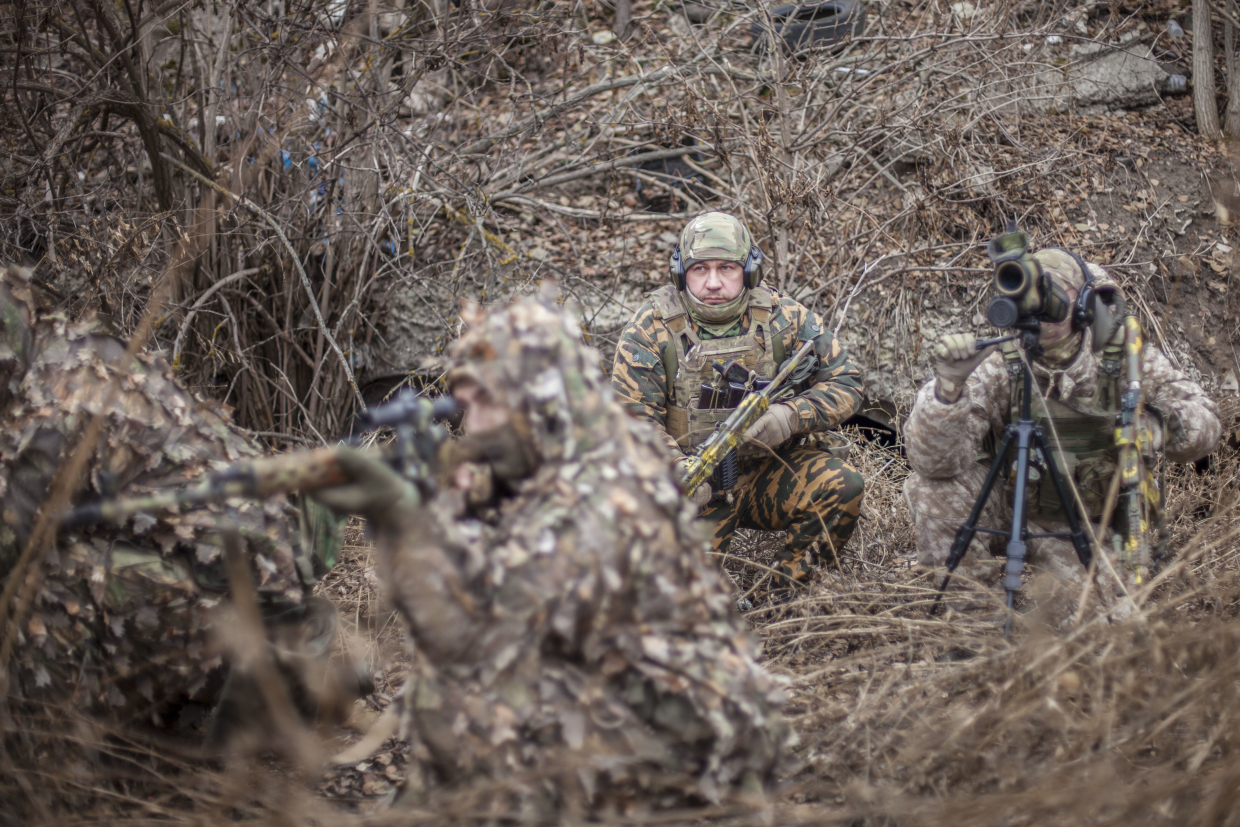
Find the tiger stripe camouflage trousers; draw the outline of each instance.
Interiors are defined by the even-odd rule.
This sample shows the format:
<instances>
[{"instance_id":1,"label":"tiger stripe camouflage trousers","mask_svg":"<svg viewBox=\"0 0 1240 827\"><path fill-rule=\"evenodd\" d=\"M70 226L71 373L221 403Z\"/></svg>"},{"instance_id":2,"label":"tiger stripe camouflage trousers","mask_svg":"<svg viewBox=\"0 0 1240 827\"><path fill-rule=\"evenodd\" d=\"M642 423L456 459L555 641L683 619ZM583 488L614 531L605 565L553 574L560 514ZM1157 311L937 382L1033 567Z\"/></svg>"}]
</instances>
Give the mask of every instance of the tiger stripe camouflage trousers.
<instances>
[{"instance_id":1,"label":"tiger stripe camouflage trousers","mask_svg":"<svg viewBox=\"0 0 1240 827\"><path fill-rule=\"evenodd\" d=\"M720 496L705 507L699 518L712 527L711 540L715 552L726 553L737 528L787 532L785 547L775 556L774 567L781 575L779 586L807 582L816 566L834 562L855 528L864 491L863 478L853 467L815 446L783 448L774 456L746 469L731 492L731 503Z\"/></svg>"}]
</instances>

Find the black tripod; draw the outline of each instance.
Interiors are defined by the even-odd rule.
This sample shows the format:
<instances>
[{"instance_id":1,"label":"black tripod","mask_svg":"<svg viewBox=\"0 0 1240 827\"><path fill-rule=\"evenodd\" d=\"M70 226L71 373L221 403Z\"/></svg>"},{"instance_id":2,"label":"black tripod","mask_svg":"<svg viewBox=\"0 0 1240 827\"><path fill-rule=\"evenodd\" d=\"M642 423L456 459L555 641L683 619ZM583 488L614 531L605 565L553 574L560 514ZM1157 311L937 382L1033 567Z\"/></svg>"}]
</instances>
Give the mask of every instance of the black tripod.
<instances>
[{"instance_id":1,"label":"black tripod","mask_svg":"<svg viewBox=\"0 0 1240 827\"><path fill-rule=\"evenodd\" d=\"M1030 366L1026 364L1023 371L1023 390L1019 421L1007 425L997 447L992 465L967 520L958 530L947 561L947 572L930 614L935 613L956 569L964 557L976 533L980 532L1008 537L1003 584L1008 612L1004 635L1009 634L1015 593L1020 590L1027 551L1026 541L1037 538L1070 538L1082 565L1088 568L1092 560L1092 549L1081 527L1076 507L1050 449L1044 430L1033 422L1031 410L1032 379ZM1049 474L1067 518L1070 531L1030 534L1027 528L1026 493L1031 462L1041 465ZM1016 454L1015 482L1010 529L1006 530L979 527L977 523L994 485L1005 467L1008 452L1014 441ZM1023 328L1019 336L1024 352L1032 358L1042 353L1037 337L1040 327L1035 320L1018 324Z\"/></svg>"}]
</instances>

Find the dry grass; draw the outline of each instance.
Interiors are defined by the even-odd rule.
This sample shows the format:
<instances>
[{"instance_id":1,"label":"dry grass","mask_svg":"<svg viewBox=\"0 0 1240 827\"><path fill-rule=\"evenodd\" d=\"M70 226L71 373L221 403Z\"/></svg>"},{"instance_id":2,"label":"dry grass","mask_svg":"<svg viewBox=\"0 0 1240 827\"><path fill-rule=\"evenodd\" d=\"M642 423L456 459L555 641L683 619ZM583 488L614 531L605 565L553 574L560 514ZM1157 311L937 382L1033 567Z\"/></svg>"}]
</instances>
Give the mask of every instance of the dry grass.
<instances>
[{"instance_id":1,"label":"dry grass","mask_svg":"<svg viewBox=\"0 0 1240 827\"><path fill-rule=\"evenodd\" d=\"M1148 592L1144 610L1119 623L1091 614L1077 627L1057 630L1062 618L1038 607L1056 606L1049 584L1033 581L1011 640L1003 640L1000 597L931 619L925 613L933 586L926 574L897 562L912 549L896 479L872 476L867 512L893 516L854 549L859 558L887 561L878 576L840 571L782 617L760 628L775 666L793 679L793 712L803 739L806 768L794 781L792 799L832 805L830 821L876 823L1026 824L1050 818L1078 823L1224 823L1213 816L1230 813L1236 775L1229 757L1240 733L1234 719L1237 698L1237 597L1235 479L1240 467L1235 450L1224 447L1206 474L1176 467L1168 480L1175 555ZM861 464L882 462L883 452L865 451ZM809 814L794 807L789 816Z\"/></svg>"},{"instance_id":2,"label":"dry grass","mask_svg":"<svg viewBox=\"0 0 1240 827\"><path fill-rule=\"evenodd\" d=\"M1030 824L1050 818L1081 824L1229 824L1240 774L1231 754L1240 740L1236 605L1240 599L1234 498L1240 455L1225 447L1206 474L1178 467L1168 480L1176 551L1141 611L1118 623L1092 613L1075 628L1063 629L1039 606L1054 605L1044 583L1031 582L1011 639L1004 640L999 596L927 618L934 583L908 562L912 539L899 487L905 467L893 450L862 444L852 457L872 482L852 552L809 593L773 612L753 614L772 668L787 676L803 766L764 809L716 809L627 816L617 821L866 824ZM172 758L164 745L85 723L28 715L7 720L0 820L61 821L72 811L80 822L123 820L198 823L279 817L287 824L488 821L500 814L474 811L477 791L440 791L416 813L370 813L385 789L385 766L351 768L340 783L304 778L269 755L215 768L191 757ZM326 586L379 654L392 652L397 638L365 569L366 546L355 542ZM754 549L759 559L778 538L765 537ZM403 772L404 755L397 749L393 763ZM326 782L328 798L314 791Z\"/></svg>"}]
</instances>

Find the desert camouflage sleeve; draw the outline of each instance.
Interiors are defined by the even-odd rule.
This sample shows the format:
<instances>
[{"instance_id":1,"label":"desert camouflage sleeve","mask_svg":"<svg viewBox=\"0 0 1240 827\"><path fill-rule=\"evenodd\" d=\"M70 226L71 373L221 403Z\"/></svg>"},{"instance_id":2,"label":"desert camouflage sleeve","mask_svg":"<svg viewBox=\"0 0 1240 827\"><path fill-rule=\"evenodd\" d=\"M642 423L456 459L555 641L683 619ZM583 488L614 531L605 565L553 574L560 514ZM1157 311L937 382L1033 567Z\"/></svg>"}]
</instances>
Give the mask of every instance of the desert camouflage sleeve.
<instances>
[{"instance_id":1,"label":"desert camouflage sleeve","mask_svg":"<svg viewBox=\"0 0 1240 827\"><path fill-rule=\"evenodd\" d=\"M851 360L831 331L818 314L789 298L781 297L778 312L791 322L779 335L784 336L784 350L790 355L805 341L813 340L819 361L818 371L811 385L804 391L785 403L793 408L798 414L796 433L806 433L830 429L852 416L860 407L862 382L860 369Z\"/></svg>"},{"instance_id":2,"label":"desert camouflage sleeve","mask_svg":"<svg viewBox=\"0 0 1240 827\"><path fill-rule=\"evenodd\" d=\"M1001 427L1010 404L1010 383L1001 354L996 352L980 364L969 378L959 399L951 405L940 401L935 394L935 381L932 377L918 392L913 408L903 427L907 458L912 469L927 478L938 479L956 477L977 461L985 436L992 429Z\"/></svg>"},{"instance_id":3,"label":"desert camouflage sleeve","mask_svg":"<svg viewBox=\"0 0 1240 827\"><path fill-rule=\"evenodd\" d=\"M611 377L611 384L621 405L627 413L638 419L647 421L654 425L663 442L676 457L683 456L683 452L666 429L667 379L662 357L663 348L671 345L668 329L655 315L653 304L647 303L640 307L632 320L622 333L616 350Z\"/></svg>"},{"instance_id":4,"label":"desert camouflage sleeve","mask_svg":"<svg viewBox=\"0 0 1240 827\"><path fill-rule=\"evenodd\" d=\"M1168 459L1178 462L1192 462L1216 450L1221 434L1221 426L1216 403L1198 384L1173 367L1165 355L1154 345L1148 344L1142 354L1142 368L1145 386L1146 406L1160 412L1167 427L1167 440L1164 446L1164 453Z\"/></svg>"}]
</instances>

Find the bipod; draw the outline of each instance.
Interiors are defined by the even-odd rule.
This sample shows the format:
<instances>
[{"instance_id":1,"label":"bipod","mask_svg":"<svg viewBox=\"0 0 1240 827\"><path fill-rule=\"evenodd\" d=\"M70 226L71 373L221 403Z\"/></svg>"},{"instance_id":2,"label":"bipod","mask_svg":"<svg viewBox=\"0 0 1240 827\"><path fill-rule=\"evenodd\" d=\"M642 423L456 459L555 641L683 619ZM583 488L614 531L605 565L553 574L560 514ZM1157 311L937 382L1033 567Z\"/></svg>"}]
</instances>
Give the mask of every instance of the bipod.
<instances>
[{"instance_id":1,"label":"bipod","mask_svg":"<svg viewBox=\"0 0 1240 827\"><path fill-rule=\"evenodd\" d=\"M1005 638L1010 632L1015 596L1021 586L1029 539L1064 538L1071 540L1082 565L1088 569L1092 560L1092 549L1084 533L1075 503L1072 499L1043 429L1034 423L1031 410L1032 371L1026 360L1023 370L1023 390L1019 420L1006 426L997 448L992 464L981 490L966 521L958 530L947 561L947 572L929 614L933 616L937 611L954 572L961 562L977 532L1007 537L1003 586L1006 593L1007 618L1004 629ZM1069 531L1029 534L1027 526L1026 497L1030 466L1035 462L1046 470L1051 479L1068 522ZM1007 530L979 527L977 523L995 483L1005 467L1009 449L1014 447L1016 452L1014 491L1010 526ZM1027 354L1039 354L1036 329L1024 332L1021 343Z\"/></svg>"}]
</instances>

